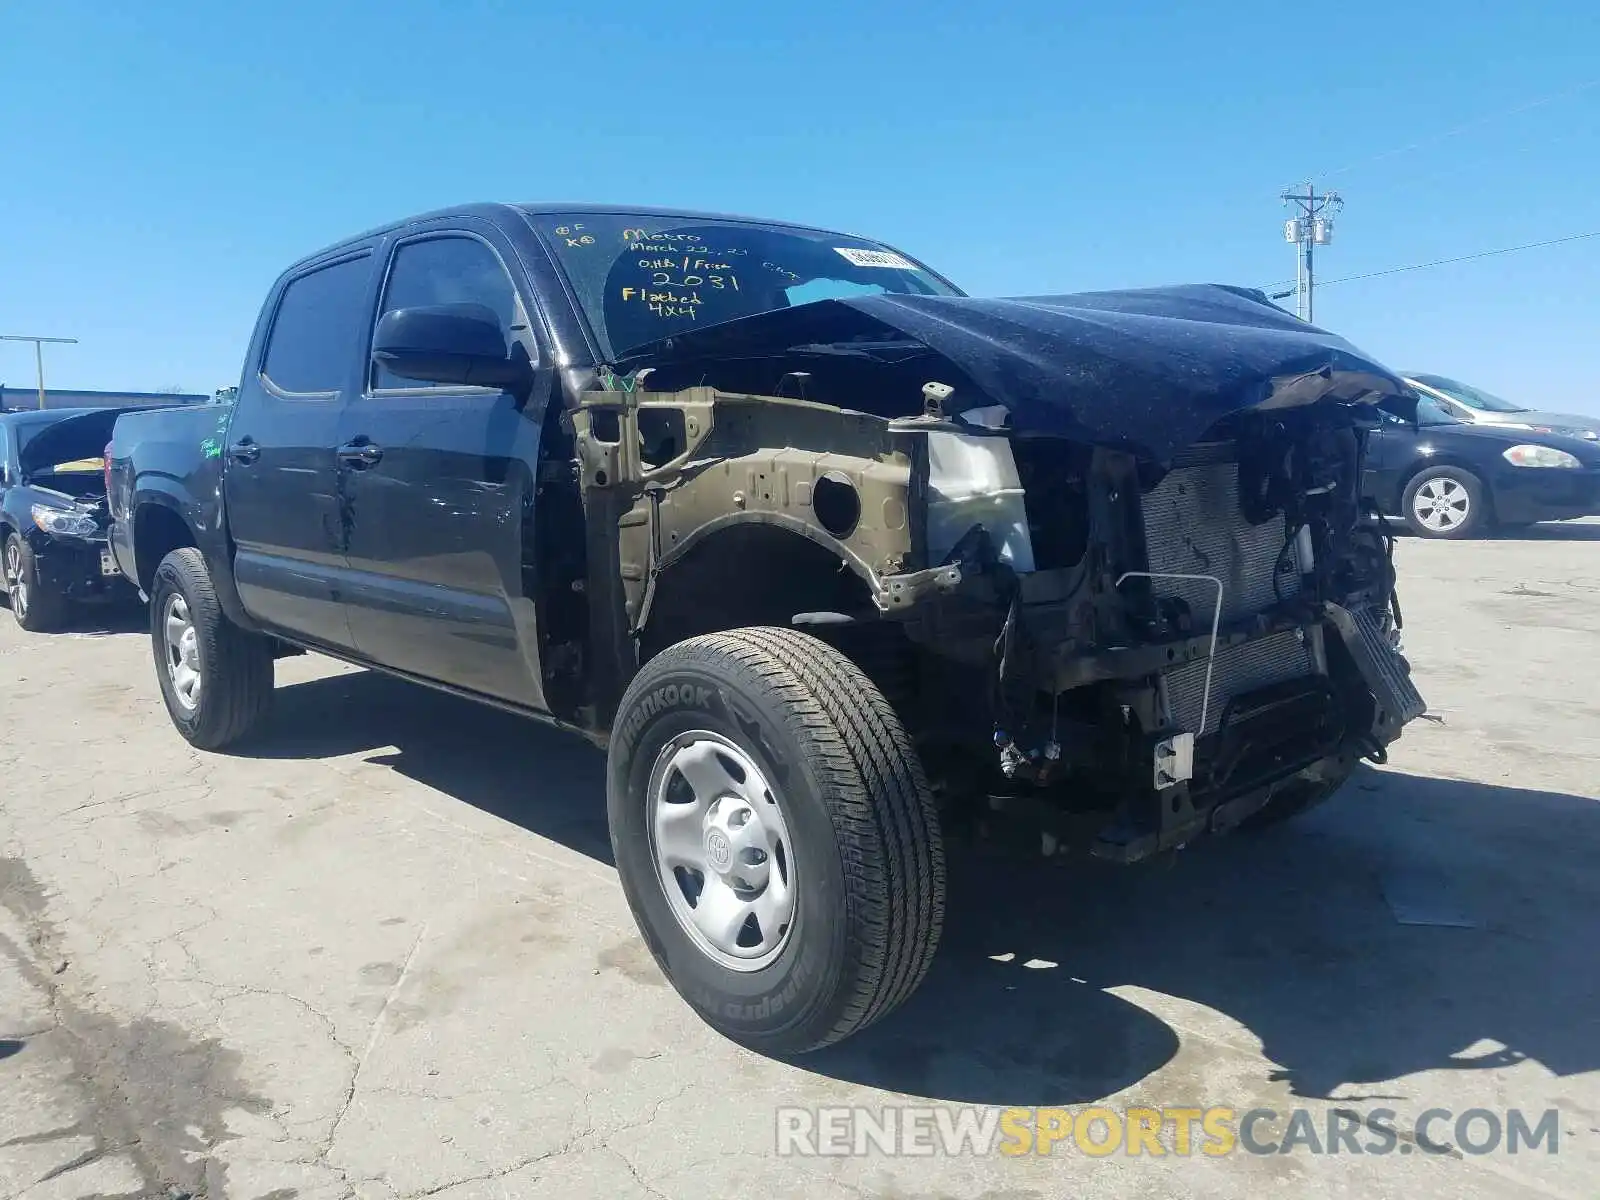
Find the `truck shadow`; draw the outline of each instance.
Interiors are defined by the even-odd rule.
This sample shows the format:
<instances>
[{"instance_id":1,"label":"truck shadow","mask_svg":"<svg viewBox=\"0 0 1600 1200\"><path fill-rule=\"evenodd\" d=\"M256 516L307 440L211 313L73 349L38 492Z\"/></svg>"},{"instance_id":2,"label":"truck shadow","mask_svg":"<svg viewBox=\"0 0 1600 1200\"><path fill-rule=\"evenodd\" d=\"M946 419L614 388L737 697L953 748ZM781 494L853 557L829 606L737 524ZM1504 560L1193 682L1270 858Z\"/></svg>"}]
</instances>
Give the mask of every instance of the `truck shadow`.
<instances>
[{"instance_id":1,"label":"truck shadow","mask_svg":"<svg viewBox=\"0 0 1600 1200\"><path fill-rule=\"evenodd\" d=\"M550 728L523 717L371 671L354 671L282 687L276 691L272 717L260 735L234 752L256 758L309 759L365 753L369 762L384 765L416 781L611 866L613 862L604 808L604 756L579 736Z\"/></svg>"},{"instance_id":2,"label":"truck shadow","mask_svg":"<svg viewBox=\"0 0 1600 1200\"><path fill-rule=\"evenodd\" d=\"M1283 827L1204 842L1170 860L1129 869L1091 862L995 860L969 850L953 850L945 939L927 982L899 1012L840 1046L795 1061L796 1067L840 1080L942 1100L1011 1105L1058 1105L1100 1100L1166 1067L1185 1102L1243 1105L1289 1095L1354 1100L1408 1095L1415 1071L1498 1069L1531 1058L1559 1077L1600 1069L1600 960L1584 949L1600 943L1600 883L1591 864L1600 836L1600 801L1570 795L1364 769L1333 802ZM251 752L266 757L321 757L362 752L417 781L610 865L602 756L575 736L375 674L361 671L281 688L274 725Z\"/></svg>"},{"instance_id":3,"label":"truck shadow","mask_svg":"<svg viewBox=\"0 0 1600 1200\"><path fill-rule=\"evenodd\" d=\"M1592 869L1592 849L1600 835L1600 801L1570 795L1366 770L1322 809L1276 829L1204 842L1167 863L1129 869L1090 863L1059 869L958 861L945 942L925 987L880 1030L804 1062L809 1068L862 1083L944 1099L1015 1105L1065 1104L1102 1098L1174 1060L1167 1091L1240 1106L1290 1095L1353 1100L1412 1094L1414 1072L1503 1068L1531 1058L1559 1077L1600 1069L1600 962L1581 948L1600 944L1600 888Z\"/></svg>"},{"instance_id":4,"label":"truck shadow","mask_svg":"<svg viewBox=\"0 0 1600 1200\"><path fill-rule=\"evenodd\" d=\"M149 620L145 606L133 601L124 602L84 604L72 611L58 633L35 635L43 637L69 635L98 637L121 634L148 633ZM10 598L0 594L0 608L10 609Z\"/></svg>"}]
</instances>

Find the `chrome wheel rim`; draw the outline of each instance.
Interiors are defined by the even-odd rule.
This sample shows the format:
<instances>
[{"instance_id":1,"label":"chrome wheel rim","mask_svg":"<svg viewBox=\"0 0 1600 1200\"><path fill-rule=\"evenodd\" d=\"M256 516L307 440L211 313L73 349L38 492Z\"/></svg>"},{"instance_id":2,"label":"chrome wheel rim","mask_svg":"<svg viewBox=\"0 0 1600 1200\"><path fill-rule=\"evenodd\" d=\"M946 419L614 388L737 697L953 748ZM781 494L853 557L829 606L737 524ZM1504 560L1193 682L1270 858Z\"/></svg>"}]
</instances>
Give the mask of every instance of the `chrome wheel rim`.
<instances>
[{"instance_id":1,"label":"chrome wheel rim","mask_svg":"<svg viewBox=\"0 0 1600 1200\"><path fill-rule=\"evenodd\" d=\"M186 599L180 594L172 594L166 602L163 614L165 661L176 701L185 712L193 712L198 705L202 686L202 674L197 632Z\"/></svg>"},{"instance_id":2,"label":"chrome wheel rim","mask_svg":"<svg viewBox=\"0 0 1600 1200\"><path fill-rule=\"evenodd\" d=\"M5 552L5 573L11 609L16 617L20 619L27 617L28 591L23 571L20 544L12 540L7 546Z\"/></svg>"},{"instance_id":3,"label":"chrome wheel rim","mask_svg":"<svg viewBox=\"0 0 1600 1200\"><path fill-rule=\"evenodd\" d=\"M1462 482L1450 476L1437 476L1426 481L1417 488L1412 501L1412 511L1418 523L1432 532L1445 533L1456 529L1466 522L1471 511L1470 495Z\"/></svg>"},{"instance_id":4,"label":"chrome wheel rim","mask_svg":"<svg viewBox=\"0 0 1600 1200\"><path fill-rule=\"evenodd\" d=\"M647 792L651 848L665 896L685 934L712 962L745 973L767 966L783 951L793 926L797 891L792 847L780 801L751 757L729 740L712 732L697 730L677 735L662 751L653 767Z\"/></svg>"}]
</instances>

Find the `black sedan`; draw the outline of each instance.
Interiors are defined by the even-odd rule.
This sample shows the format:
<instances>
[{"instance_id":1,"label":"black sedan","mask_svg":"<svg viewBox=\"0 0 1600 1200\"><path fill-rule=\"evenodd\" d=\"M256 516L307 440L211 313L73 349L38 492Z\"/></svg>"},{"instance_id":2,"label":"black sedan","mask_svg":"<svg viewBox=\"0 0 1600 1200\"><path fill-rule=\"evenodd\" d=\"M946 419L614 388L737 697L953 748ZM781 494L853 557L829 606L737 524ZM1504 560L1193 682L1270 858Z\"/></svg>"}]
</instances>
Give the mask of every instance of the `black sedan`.
<instances>
[{"instance_id":1,"label":"black sedan","mask_svg":"<svg viewBox=\"0 0 1600 1200\"><path fill-rule=\"evenodd\" d=\"M32 631L52 631L64 625L75 603L134 598L136 593L123 579L107 548L108 518L102 456L117 416L128 409L74 409L0 414L0 561L10 609L20 627Z\"/></svg>"},{"instance_id":2,"label":"black sedan","mask_svg":"<svg viewBox=\"0 0 1600 1200\"><path fill-rule=\"evenodd\" d=\"M1389 414L1370 438L1363 484L1366 498L1387 514L1399 514L1417 535L1434 538L1467 538L1495 528L1512 529L1541 521L1569 519L1600 513L1600 442L1493 425L1460 423L1426 397L1417 403L1417 423Z\"/></svg>"}]
</instances>

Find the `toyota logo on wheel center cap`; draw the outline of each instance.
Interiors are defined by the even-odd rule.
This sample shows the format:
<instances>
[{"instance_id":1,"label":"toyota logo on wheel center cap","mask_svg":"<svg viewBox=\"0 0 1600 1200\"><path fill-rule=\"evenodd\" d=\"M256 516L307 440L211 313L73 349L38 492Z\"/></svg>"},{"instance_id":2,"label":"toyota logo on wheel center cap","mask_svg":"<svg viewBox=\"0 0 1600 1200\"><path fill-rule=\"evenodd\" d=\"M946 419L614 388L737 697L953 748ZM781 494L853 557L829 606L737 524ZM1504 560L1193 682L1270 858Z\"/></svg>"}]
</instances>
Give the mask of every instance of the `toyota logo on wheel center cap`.
<instances>
[{"instance_id":1,"label":"toyota logo on wheel center cap","mask_svg":"<svg viewBox=\"0 0 1600 1200\"><path fill-rule=\"evenodd\" d=\"M731 844L727 836L722 831L714 829L708 832L705 839L705 851L709 864L718 871L726 870L731 863L732 851Z\"/></svg>"}]
</instances>

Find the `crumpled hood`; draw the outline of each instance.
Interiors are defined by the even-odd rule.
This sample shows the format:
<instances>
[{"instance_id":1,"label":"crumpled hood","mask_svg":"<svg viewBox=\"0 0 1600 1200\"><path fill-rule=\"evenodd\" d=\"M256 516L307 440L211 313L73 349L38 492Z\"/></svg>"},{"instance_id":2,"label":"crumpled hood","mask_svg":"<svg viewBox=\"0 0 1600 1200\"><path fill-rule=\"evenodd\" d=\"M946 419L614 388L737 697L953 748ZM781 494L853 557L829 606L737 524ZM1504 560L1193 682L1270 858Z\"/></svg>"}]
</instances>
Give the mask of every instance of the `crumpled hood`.
<instances>
[{"instance_id":1,"label":"crumpled hood","mask_svg":"<svg viewBox=\"0 0 1600 1200\"><path fill-rule=\"evenodd\" d=\"M1196 285L1071 295L1004 299L879 295L820 301L705 327L627 351L616 365L623 370L712 364L741 363L746 381L761 378L756 363L772 376L763 390L771 393L784 370L812 371L825 381L839 379L839 359L876 364L905 376L941 380L958 388L949 405L958 411L996 401L1007 406L1017 432L1054 435L1124 448L1163 463L1197 440L1218 420L1240 410L1291 407L1323 400L1368 404L1391 398L1406 407L1409 393L1396 375L1342 339L1284 313L1259 292L1217 285ZM887 417L920 411L920 387L890 392L900 411L871 410ZM811 397L843 403L833 394Z\"/></svg>"}]
</instances>

